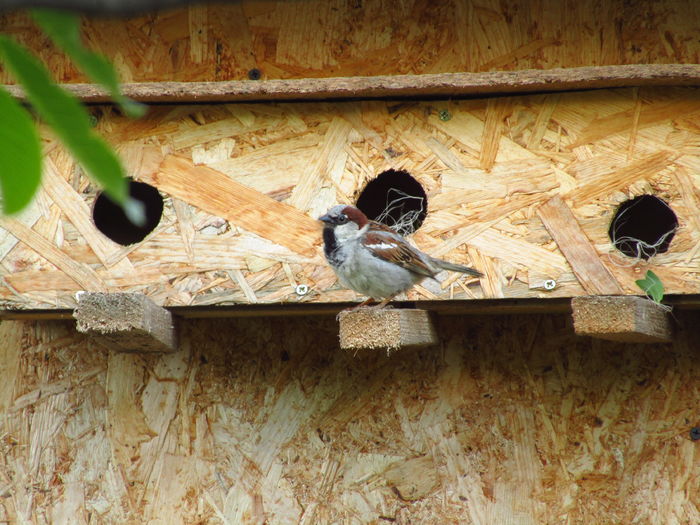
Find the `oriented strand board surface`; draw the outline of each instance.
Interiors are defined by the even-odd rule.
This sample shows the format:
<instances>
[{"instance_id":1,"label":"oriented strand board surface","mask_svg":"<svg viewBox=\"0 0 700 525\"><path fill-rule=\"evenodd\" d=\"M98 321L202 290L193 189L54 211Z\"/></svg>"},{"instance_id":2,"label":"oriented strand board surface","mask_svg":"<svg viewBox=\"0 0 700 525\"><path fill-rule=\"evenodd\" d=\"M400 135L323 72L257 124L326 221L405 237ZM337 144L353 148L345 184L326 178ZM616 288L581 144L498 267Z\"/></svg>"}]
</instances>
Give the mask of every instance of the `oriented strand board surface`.
<instances>
[{"instance_id":1,"label":"oriented strand board surface","mask_svg":"<svg viewBox=\"0 0 700 525\"><path fill-rule=\"evenodd\" d=\"M411 241L431 255L474 266L487 276L479 280L447 273L408 292L407 300L492 298L567 297L582 295L604 275L625 294L640 293L634 282L650 268L662 279L667 293L700 293L698 192L700 188L700 91L692 88L649 88L509 97L497 105L484 100L154 106L144 120L132 121L114 114L111 108L96 107L97 127L121 153L130 176L160 187L166 202L160 225L142 242L125 248L108 241L92 226L90 212L97 190L50 135L46 135L47 178L34 206L20 216L0 222L0 304L6 308L74 308L76 290L144 293L163 306L198 306L245 303L336 302L360 299L354 292L342 289L322 256L319 216L333 203L354 202L365 185L385 169L408 169L427 192L428 217ZM606 232L617 206L629 197L651 192L669 202L681 224L668 252L643 263L621 256L612 246ZM587 261L603 271L587 275L583 285L573 266L582 264L564 231L555 242L543 223L542 206L556 195L571 213L576 227L591 243ZM543 288L548 279L557 282L553 291Z\"/></svg>"},{"instance_id":2,"label":"oriented strand board surface","mask_svg":"<svg viewBox=\"0 0 700 525\"><path fill-rule=\"evenodd\" d=\"M698 425L700 366L695 314L679 314L681 329L673 345L627 345L576 337L567 316L459 317L439 319L440 347L358 361L337 347L337 322L328 318L201 320L183 322L182 351L162 357L109 353L74 331L70 322L3 322L0 326L0 480L4 496L0 501L0 520L12 523L147 523L151 524L404 523L481 525L495 523L695 524L700 519L700 467L698 443L689 440L689 429Z\"/></svg>"},{"instance_id":3,"label":"oriented strand board surface","mask_svg":"<svg viewBox=\"0 0 700 525\"><path fill-rule=\"evenodd\" d=\"M124 81L210 81L247 79L249 70L259 68L263 78L272 79L506 70L537 69L599 65L700 62L700 43L697 38L700 15L695 0L627 1L569 0L558 2L539 0L448 0L437 3L424 0L406 0L399 3L383 0L344 1L340 0L246 0L222 4L210 3L125 20L96 18L83 21L86 42L114 61ZM26 14L5 14L0 17L0 27L30 46L46 60L61 82L85 82L75 67L38 32ZM8 74L2 73L0 83L9 82Z\"/></svg>"}]
</instances>

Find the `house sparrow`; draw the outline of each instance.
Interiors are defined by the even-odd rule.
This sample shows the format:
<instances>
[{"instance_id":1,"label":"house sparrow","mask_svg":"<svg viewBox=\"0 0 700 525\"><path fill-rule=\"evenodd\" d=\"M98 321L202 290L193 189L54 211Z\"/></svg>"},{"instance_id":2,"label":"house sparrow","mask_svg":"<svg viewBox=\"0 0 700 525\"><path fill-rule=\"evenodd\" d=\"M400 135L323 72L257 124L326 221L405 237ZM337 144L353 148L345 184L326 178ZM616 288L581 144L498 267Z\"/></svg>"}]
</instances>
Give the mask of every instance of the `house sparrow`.
<instances>
[{"instance_id":1,"label":"house sparrow","mask_svg":"<svg viewBox=\"0 0 700 525\"><path fill-rule=\"evenodd\" d=\"M363 212L354 206L337 205L330 208L327 213L318 219L324 223L323 235L325 256L342 285L370 298L358 306L363 306L373 299L383 299L377 308L382 308L398 294L407 290L427 277L434 278L436 274L443 270L450 270L480 277L481 273L471 268L434 258L422 252L408 243L404 238L384 224L369 220Z\"/></svg>"}]
</instances>

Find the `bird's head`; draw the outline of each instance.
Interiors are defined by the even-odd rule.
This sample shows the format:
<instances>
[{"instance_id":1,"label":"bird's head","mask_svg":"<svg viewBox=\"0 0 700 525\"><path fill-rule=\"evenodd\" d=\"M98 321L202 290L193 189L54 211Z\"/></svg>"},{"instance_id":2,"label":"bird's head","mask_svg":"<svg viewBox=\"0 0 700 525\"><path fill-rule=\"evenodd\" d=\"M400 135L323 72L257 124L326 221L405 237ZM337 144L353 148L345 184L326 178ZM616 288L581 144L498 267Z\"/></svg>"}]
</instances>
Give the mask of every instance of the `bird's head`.
<instances>
[{"instance_id":1,"label":"bird's head","mask_svg":"<svg viewBox=\"0 0 700 525\"><path fill-rule=\"evenodd\" d=\"M331 230L335 232L335 237L340 241L354 237L358 235L359 230L368 225L369 221L363 212L354 206L346 205L337 205L330 208L327 213L318 218L323 222L325 230Z\"/></svg>"},{"instance_id":2,"label":"bird's head","mask_svg":"<svg viewBox=\"0 0 700 525\"><path fill-rule=\"evenodd\" d=\"M333 227L340 226L352 223L359 229L366 225L369 221L363 212L354 206L345 205L341 205L332 206L327 212L327 213L318 218L328 227Z\"/></svg>"}]
</instances>

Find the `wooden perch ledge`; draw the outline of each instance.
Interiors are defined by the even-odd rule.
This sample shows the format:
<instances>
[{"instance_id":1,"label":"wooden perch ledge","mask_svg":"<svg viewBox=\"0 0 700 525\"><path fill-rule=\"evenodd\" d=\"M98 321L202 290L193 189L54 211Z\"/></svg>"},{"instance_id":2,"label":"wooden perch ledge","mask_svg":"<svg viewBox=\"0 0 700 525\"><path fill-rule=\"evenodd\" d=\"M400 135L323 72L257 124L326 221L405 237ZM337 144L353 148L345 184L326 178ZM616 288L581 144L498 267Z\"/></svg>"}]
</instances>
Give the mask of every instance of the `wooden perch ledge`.
<instances>
[{"instance_id":1,"label":"wooden perch ledge","mask_svg":"<svg viewBox=\"0 0 700 525\"><path fill-rule=\"evenodd\" d=\"M338 315L340 344L342 349L356 354L363 351L384 350L389 354L398 349L430 346L438 343L437 334L429 311L416 309L399 309L389 308L379 309L361 308L356 310L344 310Z\"/></svg>"},{"instance_id":2,"label":"wooden perch ledge","mask_svg":"<svg viewBox=\"0 0 700 525\"><path fill-rule=\"evenodd\" d=\"M649 343L672 342L672 332L669 311L662 306L646 298L635 296L581 296L572 299L572 310L575 330L577 334L590 336L613 341L637 343Z\"/></svg>"},{"instance_id":3,"label":"wooden perch ledge","mask_svg":"<svg viewBox=\"0 0 700 525\"><path fill-rule=\"evenodd\" d=\"M366 76L354 77L222 81L218 82L150 82L122 84L123 93L141 102L161 103L336 99L394 97L479 95L643 86L694 86L700 84L700 64L634 64L627 65L591 66L571 68L535 69L511 71L443 73L435 74ZM111 101L109 95L97 84L62 84L85 103L102 103ZM6 87L15 97L24 98L21 86L11 85Z\"/></svg>"},{"instance_id":4,"label":"wooden perch ledge","mask_svg":"<svg viewBox=\"0 0 700 525\"><path fill-rule=\"evenodd\" d=\"M95 340L107 347L116 351L137 353L172 352L177 349L177 339L172 314L167 310L157 305L145 295L136 293L114 293L84 292L79 295L78 306L74 313L77 324L77 330L92 336Z\"/></svg>"}]
</instances>

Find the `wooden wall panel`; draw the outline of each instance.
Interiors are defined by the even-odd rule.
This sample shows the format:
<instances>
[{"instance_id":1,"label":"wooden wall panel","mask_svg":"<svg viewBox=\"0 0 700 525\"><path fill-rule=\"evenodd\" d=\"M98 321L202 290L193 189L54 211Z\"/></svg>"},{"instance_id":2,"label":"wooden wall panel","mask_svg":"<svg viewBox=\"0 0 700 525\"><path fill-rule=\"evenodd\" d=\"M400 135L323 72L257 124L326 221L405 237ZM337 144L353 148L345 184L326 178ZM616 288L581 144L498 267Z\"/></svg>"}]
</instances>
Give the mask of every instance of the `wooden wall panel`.
<instances>
[{"instance_id":1,"label":"wooden wall panel","mask_svg":"<svg viewBox=\"0 0 700 525\"><path fill-rule=\"evenodd\" d=\"M634 282L650 268L660 276L668 293L699 293L700 281L696 254L699 246L697 154L700 141L700 100L696 88L616 90L500 98L497 105L486 100L154 106L147 118L135 122L114 114L112 108L96 108L99 129L122 154L130 175L157 187L165 197L165 210L159 226L144 241L124 248L108 240L93 226L90 211L97 189L50 136L46 136L47 166L44 188L33 207L20 217L2 219L0 300L6 308L73 308L76 290L144 292L161 305L178 306L294 302L337 302L357 299L356 293L341 289L322 255L320 224L314 219L336 202L354 202L367 182L388 168L409 170L427 191L428 218L411 240L432 255L475 266L487 275L481 280L448 274L408 292L408 300L489 298L568 297L603 289L610 293L640 293ZM678 216L680 227L668 251L646 262L624 257L613 248L606 232L618 203L642 193L652 193L666 200ZM311 292L301 296L294 291L297 284L307 284ZM553 291L542 287L547 278L557 281ZM588 249L571 239L588 239Z\"/></svg>"},{"instance_id":2,"label":"wooden wall panel","mask_svg":"<svg viewBox=\"0 0 700 525\"><path fill-rule=\"evenodd\" d=\"M158 81L218 81L247 79L249 70L257 67L265 78L298 78L528 69L627 64L700 63L700 13L694 0L638 1L568 0L559 2L524 0L451 0L438 3L426 0L391 1L383 0L347 1L343 0L243 1L225 5L207 4L125 20L95 18L84 21L85 40L113 60L125 82ZM85 78L41 36L25 14L0 14L0 29L10 32L40 54L61 82L85 82ZM0 73L0 83L12 83L7 73Z\"/></svg>"},{"instance_id":3,"label":"wooden wall panel","mask_svg":"<svg viewBox=\"0 0 700 525\"><path fill-rule=\"evenodd\" d=\"M0 448L0 520L12 523L272 523L405 523L481 525L489 523L697 523L700 516L700 468L698 442L690 441L690 429L698 424L700 365L694 317L678 313L680 329L673 344L644 346L603 342L575 336L568 316L440 317L440 346L422 351L358 360L338 349L336 324L331 317L217 320L192 320L181 323L182 351L165 357L109 353L75 332L70 323L9 321L0 324Z\"/></svg>"}]
</instances>

